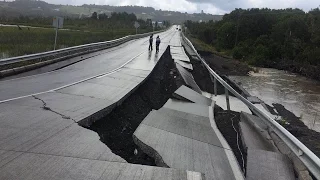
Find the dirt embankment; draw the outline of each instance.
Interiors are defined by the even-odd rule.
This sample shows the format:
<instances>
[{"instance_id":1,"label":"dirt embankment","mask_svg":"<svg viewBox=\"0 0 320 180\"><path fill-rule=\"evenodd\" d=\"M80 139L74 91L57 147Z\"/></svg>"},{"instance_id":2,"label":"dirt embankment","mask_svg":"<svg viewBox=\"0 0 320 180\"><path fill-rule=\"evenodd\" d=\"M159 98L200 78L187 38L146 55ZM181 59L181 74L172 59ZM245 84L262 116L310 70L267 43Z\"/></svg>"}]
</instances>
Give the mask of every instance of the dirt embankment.
<instances>
[{"instance_id":1,"label":"dirt embankment","mask_svg":"<svg viewBox=\"0 0 320 180\"><path fill-rule=\"evenodd\" d=\"M217 106L215 106L214 111L215 122L216 122L218 128L230 146L233 151L240 166L243 171L245 171L246 167L246 163L247 155L245 150L243 146L242 140L240 132L240 128L239 124L240 120L240 113L232 111L226 111L221 108Z\"/></svg>"},{"instance_id":2,"label":"dirt embankment","mask_svg":"<svg viewBox=\"0 0 320 180\"><path fill-rule=\"evenodd\" d=\"M163 56L162 56L154 70L145 82L119 106L114 109L110 114L94 123L90 128L92 130L98 133L102 142L106 144L112 151L114 153L120 156L130 163L149 165L155 166L155 160L142 152L134 142L132 136L139 125L152 109L160 109L172 95L172 94L177 88L176 81L179 77L172 60L169 49L167 49Z\"/></svg>"},{"instance_id":3,"label":"dirt embankment","mask_svg":"<svg viewBox=\"0 0 320 180\"><path fill-rule=\"evenodd\" d=\"M233 60L224 58L223 57L219 57L209 52L200 51L201 55L201 56L210 66L214 71L218 74L228 83L239 93L241 94L242 90L227 77L226 75L248 75L248 72L251 71L251 68L245 64L241 63L237 61L233 62ZM195 59L187 53L188 56L192 65L195 70L191 72L196 82L201 89L201 90L214 94L214 87L210 77L210 75L208 71L205 66L201 63L201 61ZM225 94L225 90L223 86L218 82L217 90L217 94L219 95L221 94ZM235 69L230 73L225 73L229 70L227 69ZM240 63L240 65L237 64ZM239 66L240 68L237 67Z\"/></svg>"},{"instance_id":4,"label":"dirt embankment","mask_svg":"<svg viewBox=\"0 0 320 180\"><path fill-rule=\"evenodd\" d=\"M274 103L273 105L276 110L286 123L279 123L285 128L305 145L314 153L319 157L320 157L320 133L310 129L297 117L291 112L284 107L283 105Z\"/></svg>"},{"instance_id":5,"label":"dirt embankment","mask_svg":"<svg viewBox=\"0 0 320 180\"><path fill-rule=\"evenodd\" d=\"M232 76L244 76L248 75L249 71L253 70L248 65L244 63L234 59L230 59L218 56L212 53L205 51L198 51L202 58L203 57L213 70L219 74L223 75Z\"/></svg>"}]
</instances>

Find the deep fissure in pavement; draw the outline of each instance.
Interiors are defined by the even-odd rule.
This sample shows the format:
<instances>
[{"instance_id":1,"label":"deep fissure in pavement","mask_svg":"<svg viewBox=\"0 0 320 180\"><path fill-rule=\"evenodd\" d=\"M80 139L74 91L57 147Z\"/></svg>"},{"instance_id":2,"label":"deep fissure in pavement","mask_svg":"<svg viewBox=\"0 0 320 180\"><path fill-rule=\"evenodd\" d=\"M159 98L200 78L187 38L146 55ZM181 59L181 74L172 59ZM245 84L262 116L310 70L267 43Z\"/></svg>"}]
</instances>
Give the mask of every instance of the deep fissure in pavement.
<instances>
[{"instance_id":1,"label":"deep fissure in pavement","mask_svg":"<svg viewBox=\"0 0 320 180\"><path fill-rule=\"evenodd\" d=\"M230 146L235 155L239 165L240 165L242 171L245 172L246 164L246 152L242 144L242 140L239 127L240 117L240 113L232 111L226 111L217 105L214 105L214 118L218 128ZM199 86L201 90L206 91L214 95L214 87L212 81L211 81L209 72L201 62L201 61L195 59L189 54L187 49L185 47L185 51L186 51L192 65L195 70L191 72L196 82ZM225 94L225 89L218 81L217 86L217 95ZM241 90L233 84L229 84L241 94ZM230 83L227 77L220 74L224 80ZM229 92L230 95L234 95L233 94ZM238 133L238 138L236 137ZM239 143L239 148L238 146Z\"/></svg>"},{"instance_id":2,"label":"deep fissure in pavement","mask_svg":"<svg viewBox=\"0 0 320 180\"><path fill-rule=\"evenodd\" d=\"M172 60L170 53L170 49L169 46L160 59L153 71L144 83L139 86L121 105L117 107L109 114L91 125L90 129L98 133L101 141L107 145L111 150L114 153L118 155L130 163L155 166L155 160L143 152L133 141L133 134L139 125L152 109L160 109L172 95L173 92L177 89L176 80L179 76Z\"/></svg>"},{"instance_id":3,"label":"deep fissure in pavement","mask_svg":"<svg viewBox=\"0 0 320 180\"><path fill-rule=\"evenodd\" d=\"M217 126L220 131L230 146L239 164L242 171L245 172L246 166L246 162L247 156L246 151L243 146L240 130L240 124L239 126L240 118L240 113L232 111L224 110L220 107L216 105L215 104L214 111L214 115Z\"/></svg>"}]
</instances>

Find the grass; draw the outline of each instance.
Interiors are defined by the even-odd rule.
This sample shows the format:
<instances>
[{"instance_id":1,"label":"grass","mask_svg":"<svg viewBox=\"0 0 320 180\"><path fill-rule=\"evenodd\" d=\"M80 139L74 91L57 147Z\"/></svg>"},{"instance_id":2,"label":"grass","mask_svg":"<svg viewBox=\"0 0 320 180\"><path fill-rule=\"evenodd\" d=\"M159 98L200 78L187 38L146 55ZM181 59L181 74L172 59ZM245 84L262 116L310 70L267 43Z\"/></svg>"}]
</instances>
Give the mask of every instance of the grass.
<instances>
[{"instance_id":1,"label":"grass","mask_svg":"<svg viewBox=\"0 0 320 180\"><path fill-rule=\"evenodd\" d=\"M0 58L4 58L29 54L53 50L55 34L55 29L33 28L23 28L20 30L16 27L0 27ZM57 49L73 46L96 42L106 41L118 38L123 37L130 34L135 34L135 29L120 29L115 31L108 30L102 31L81 31L59 30L58 34L57 45ZM141 29L139 33L144 33Z\"/></svg>"},{"instance_id":2,"label":"grass","mask_svg":"<svg viewBox=\"0 0 320 180\"><path fill-rule=\"evenodd\" d=\"M190 36L188 36L188 37L197 50L201 51L205 51L210 52L217 55L228 59L232 59L231 51L217 51L217 49L213 46L206 43L194 37Z\"/></svg>"}]
</instances>

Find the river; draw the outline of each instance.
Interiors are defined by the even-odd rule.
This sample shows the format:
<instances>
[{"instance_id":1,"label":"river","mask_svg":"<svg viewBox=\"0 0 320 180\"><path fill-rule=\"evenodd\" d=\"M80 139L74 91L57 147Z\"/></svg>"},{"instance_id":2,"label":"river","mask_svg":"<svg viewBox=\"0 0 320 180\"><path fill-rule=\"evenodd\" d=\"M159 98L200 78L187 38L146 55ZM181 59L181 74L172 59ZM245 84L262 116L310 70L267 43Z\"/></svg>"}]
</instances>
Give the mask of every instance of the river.
<instances>
[{"instance_id":1,"label":"river","mask_svg":"<svg viewBox=\"0 0 320 180\"><path fill-rule=\"evenodd\" d=\"M242 87L246 89L252 96L257 96L266 103L272 106L272 103L278 103L283 105L287 109L292 112L304 122L309 128L314 130L320 132L320 82L295 74L284 71L274 69L260 68L258 73L250 73L250 76L230 76L230 78L236 82L240 82Z\"/></svg>"}]
</instances>

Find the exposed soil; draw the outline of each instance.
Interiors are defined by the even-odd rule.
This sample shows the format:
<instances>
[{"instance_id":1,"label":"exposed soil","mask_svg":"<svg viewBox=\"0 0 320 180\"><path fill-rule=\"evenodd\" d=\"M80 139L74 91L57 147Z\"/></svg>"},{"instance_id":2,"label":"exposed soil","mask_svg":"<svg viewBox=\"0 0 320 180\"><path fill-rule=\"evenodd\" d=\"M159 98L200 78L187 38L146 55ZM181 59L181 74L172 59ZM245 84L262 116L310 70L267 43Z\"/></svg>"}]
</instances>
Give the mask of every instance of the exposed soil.
<instances>
[{"instance_id":1,"label":"exposed soil","mask_svg":"<svg viewBox=\"0 0 320 180\"><path fill-rule=\"evenodd\" d=\"M273 105L279 114L285 121L289 123L290 124L280 123L283 127L284 127L293 135L297 138L306 146L316 155L320 158L320 133L310 129L297 117L291 112L284 107L283 105L279 104L273 104Z\"/></svg>"},{"instance_id":2,"label":"exposed soil","mask_svg":"<svg viewBox=\"0 0 320 180\"><path fill-rule=\"evenodd\" d=\"M235 155L240 166L243 172L244 170L245 172L246 164L246 157L247 157L245 149L243 147L239 124L240 120L240 113L232 111L226 111L219 107L220 106L215 106L214 112L215 120L217 126L224 137L230 146ZM237 137L238 134L238 139ZM239 144L239 149L238 147Z\"/></svg>"},{"instance_id":3,"label":"exposed soil","mask_svg":"<svg viewBox=\"0 0 320 180\"><path fill-rule=\"evenodd\" d=\"M210 75L205 66L198 60L189 55L187 50L185 49L192 65L195 70L191 72L196 82L200 88L201 90L214 94L214 86L211 80ZM238 93L243 94L243 92L239 87L237 84L232 81L224 74L216 71L221 77L235 89ZM217 80L217 93L218 95L225 94L225 89ZM215 70L215 65L209 64L212 69ZM224 59L220 59L218 60L225 61L223 60L229 61L231 60L225 58ZM244 72L247 72L241 74L246 76L249 71L250 70ZM209 52L201 52L204 54L212 54ZM208 62L207 58L205 56L201 56L207 61ZM231 93L230 94L231 96L235 96ZM211 60L213 59L209 59L209 61ZM207 55L210 56L212 55Z\"/></svg>"},{"instance_id":4,"label":"exposed soil","mask_svg":"<svg viewBox=\"0 0 320 180\"><path fill-rule=\"evenodd\" d=\"M177 89L176 80L179 76L176 70L171 57L169 47L161 58L151 74L145 82L131 95L119 106L114 109L110 114L94 123L90 128L92 130L98 133L101 141L107 145L112 151L114 153L125 159L127 162L137 164L149 165L156 166L154 159L143 153L133 140L133 134L139 125L152 109L160 109L172 95L173 92Z\"/></svg>"},{"instance_id":5,"label":"exposed soil","mask_svg":"<svg viewBox=\"0 0 320 180\"><path fill-rule=\"evenodd\" d=\"M274 109L275 109L275 108L267 104L265 104L269 112L273 115L278 115L277 111L276 113Z\"/></svg>"},{"instance_id":6,"label":"exposed soil","mask_svg":"<svg viewBox=\"0 0 320 180\"><path fill-rule=\"evenodd\" d=\"M222 57L216 55L210 52L204 51L198 51L198 52L201 56L201 57L205 59L213 70L219 74L223 75L232 76L244 76L248 75L249 71L253 70L246 64L237 60L233 59L229 59Z\"/></svg>"}]
</instances>

